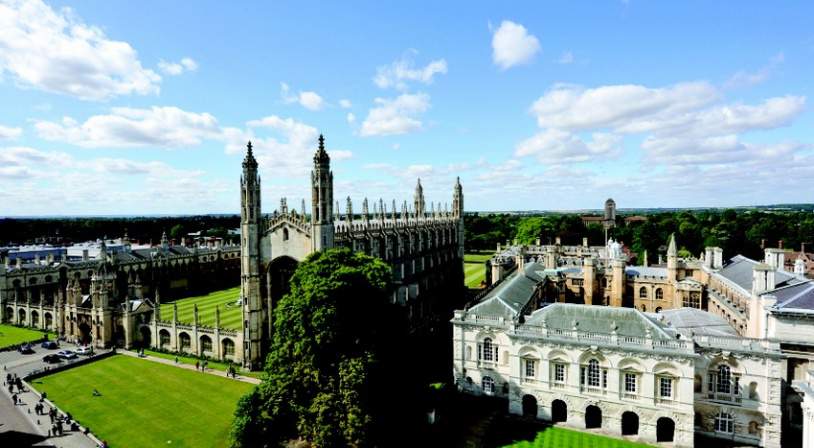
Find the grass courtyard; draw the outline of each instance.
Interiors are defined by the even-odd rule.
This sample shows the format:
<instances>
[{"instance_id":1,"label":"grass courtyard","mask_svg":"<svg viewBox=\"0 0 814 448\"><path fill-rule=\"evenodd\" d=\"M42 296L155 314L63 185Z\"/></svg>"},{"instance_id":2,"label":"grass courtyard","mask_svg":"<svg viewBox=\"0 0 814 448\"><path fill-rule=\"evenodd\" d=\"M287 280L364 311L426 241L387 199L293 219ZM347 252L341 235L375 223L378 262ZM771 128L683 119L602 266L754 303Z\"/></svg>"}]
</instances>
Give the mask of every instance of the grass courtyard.
<instances>
[{"instance_id":1,"label":"grass courtyard","mask_svg":"<svg viewBox=\"0 0 814 448\"><path fill-rule=\"evenodd\" d=\"M46 332L31 329L12 326L10 325L0 324L0 348L3 348L27 342L39 340L43 338Z\"/></svg>"},{"instance_id":2,"label":"grass courtyard","mask_svg":"<svg viewBox=\"0 0 814 448\"><path fill-rule=\"evenodd\" d=\"M466 286L470 288L480 288L482 280L485 280L485 267L484 263L492 256L492 252L484 251L480 252L465 253L464 257L465 281Z\"/></svg>"},{"instance_id":3,"label":"grass courtyard","mask_svg":"<svg viewBox=\"0 0 814 448\"><path fill-rule=\"evenodd\" d=\"M240 306L235 304L239 297L241 287L235 287L229 289L213 292L206 295L186 298L161 304L160 311L162 320L171 320L173 315L173 303L177 304L179 322L192 324L193 320L193 308L197 303L200 325L215 326L215 309L217 305L220 310L220 323L222 328L233 329L237 330L241 329L242 313Z\"/></svg>"},{"instance_id":4,"label":"grass courtyard","mask_svg":"<svg viewBox=\"0 0 814 448\"><path fill-rule=\"evenodd\" d=\"M642 448L651 447L649 445L622 440L584 432L576 431L559 427L549 427L537 433L534 441L519 441L509 445L506 445L502 448Z\"/></svg>"},{"instance_id":5,"label":"grass courtyard","mask_svg":"<svg viewBox=\"0 0 814 448\"><path fill-rule=\"evenodd\" d=\"M49 398L112 447L222 447L228 445L228 434L238 399L252 388L251 384L223 378L140 359L119 355L34 380L33 386L41 392L47 392ZM98 389L101 396L93 396L93 389Z\"/></svg>"}]
</instances>

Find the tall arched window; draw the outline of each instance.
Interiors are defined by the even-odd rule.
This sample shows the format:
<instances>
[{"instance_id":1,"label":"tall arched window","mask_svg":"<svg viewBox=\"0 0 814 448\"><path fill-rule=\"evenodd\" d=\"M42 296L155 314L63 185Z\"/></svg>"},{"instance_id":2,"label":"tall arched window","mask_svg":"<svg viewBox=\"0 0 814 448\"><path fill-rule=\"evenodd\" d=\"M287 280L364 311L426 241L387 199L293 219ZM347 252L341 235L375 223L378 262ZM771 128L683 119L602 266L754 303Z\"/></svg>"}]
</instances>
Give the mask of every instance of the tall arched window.
<instances>
[{"instance_id":1,"label":"tall arched window","mask_svg":"<svg viewBox=\"0 0 814 448\"><path fill-rule=\"evenodd\" d=\"M715 418L715 431L720 432L726 433L730 433L734 432L734 421L732 415L724 412L720 412Z\"/></svg>"},{"instance_id":2,"label":"tall arched window","mask_svg":"<svg viewBox=\"0 0 814 448\"><path fill-rule=\"evenodd\" d=\"M716 391L720 393L724 393L727 394L731 392L731 371L728 365L719 365L717 370Z\"/></svg>"},{"instance_id":3,"label":"tall arched window","mask_svg":"<svg viewBox=\"0 0 814 448\"><path fill-rule=\"evenodd\" d=\"M498 358L497 352L498 348L493 344L492 339L487 337L483 341L479 348L479 359L484 360L482 361L497 362Z\"/></svg>"},{"instance_id":4,"label":"tall arched window","mask_svg":"<svg viewBox=\"0 0 814 448\"><path fill-rule=\"evenodd\" d=\"M655 298L658 300L662 300L663 298L663 291L661 288L657 288L655 291Z\"/></svg>"},{"instance_id":5,"label":"tall arched window","mask_svg":"<svg viewBox=\"0 0 814 448\"><path fill-rule=\"evenodd\" d=\"M495 390L495 384L494 380L490 377L485 375L482 379L482 388L484 392L485 393L489 394L493 394Z\"/></svg>"},{"instance_id":6,"label":"tall arched window","mask_svg":"<svg viewBox=\"0 0 814 448\"><path fill-rule=\"evenodd\" d=\"M647 288L645 287L641 287L639 291L639 297L642 298L647 298Z\"/></svg>"},{"instance_id":7,"label":"tall arched window","mask_svg":"<svg viewBox=\"0 0 814 448\"><path fill-rule=\"evenodd\" d=\"M602 381L603 373L600 368L599 363L596 359L590 359L586 367L583 367L583 371L582 380L583 384L590 387L599 387L604 382Z\"/></svg>"}]
</instances>

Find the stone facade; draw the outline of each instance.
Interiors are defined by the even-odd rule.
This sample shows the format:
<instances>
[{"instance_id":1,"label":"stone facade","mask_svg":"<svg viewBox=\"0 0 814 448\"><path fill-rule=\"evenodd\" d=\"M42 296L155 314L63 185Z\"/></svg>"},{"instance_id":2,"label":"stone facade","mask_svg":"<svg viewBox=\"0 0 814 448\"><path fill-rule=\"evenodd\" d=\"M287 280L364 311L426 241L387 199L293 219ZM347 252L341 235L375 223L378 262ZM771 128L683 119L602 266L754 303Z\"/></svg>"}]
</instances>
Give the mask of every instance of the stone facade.
<instances>
[{"instance_id":1,"label":"stone facade","mask_svg":"<svg viewBox=\"0 0 814 448\"><path fill-rule=\"evenodd\" d=\"M412 207L403 202L398 212L395 200L389 206L381 199L371 205L366 198L362 203L361 213L355 212L350 197L346 198L345 212L341 214L339 202L334 196L330 158L324 147L324 139L320 135L311 177L312 199L308 213L304 200L299 211L289 207L286 198L282 199L279 208L267 216L261 216L260 195L260 179L250 143L244 160L241 181L241 294L244 308L244 361L248 367L259 367L264 357L271 330L271 313L275 303L288 289L288 281L297 264L313 252L334 247L345 247L381 258L392 268L391 301L407 307L414 331L421 331L442 325L451 314L463 283L463 260L464 244L463 213L464 207L462 186L457 181L453 187L451 208L432 203L427 208L420 179L416 186Z\"/></svg>"}]
</instances>

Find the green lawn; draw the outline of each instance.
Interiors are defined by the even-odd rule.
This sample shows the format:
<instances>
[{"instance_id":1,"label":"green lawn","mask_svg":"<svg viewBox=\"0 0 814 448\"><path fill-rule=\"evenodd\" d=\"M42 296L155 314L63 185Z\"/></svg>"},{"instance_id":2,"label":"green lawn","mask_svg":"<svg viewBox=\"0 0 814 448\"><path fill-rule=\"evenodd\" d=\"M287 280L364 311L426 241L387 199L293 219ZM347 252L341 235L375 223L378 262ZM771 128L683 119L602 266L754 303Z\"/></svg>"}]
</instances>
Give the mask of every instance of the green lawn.
<instances>
[{"instance_id":1,"label":"green lawn","mask_svg":"<svg viewBox=\"0 0 814 448\"><path fill-rule=\"evenodd\" d=\"M533 441L520 441L509 445L505 445L504 448L642 448L651 447L649 445L622 440L589 433L581 432L558 427L549 427L539 432Z\"/></svg>"},{"instance_id":2,"label":"green lawn","mask_svg":"<svg viewBox=\"0 0 814 448\"><path fill-rule=\"evenodd\" d=\"M466 286L470 288L480 288L482 280L485 280L485 267L484 262L493 256L491 252L474 252L472 253L466 253L464 257L465 281Z\"/></svg>"},{"instance_id":3,"label":"green lawn","mask_svg":"<svg viewBox=\"0 0 814 448\"><path fill-rule=\"evenodd\" d=\"M215 307L219 305L220 313L220 323L222 328L241 330L242 311L240 306L235 304L239 297L240 286L215 292L205 295L175 300L178 308L178 321L184 323L193 323L193 306L197 303L199 316L199 325L215 326ZM173 302L161 303L160 311L162 320L171 320L173 315Z\"/></svg>"},{"instance_id":4,"label":"green lawn","mask_svg":"<svg viewBox=\"0 0 814 448\"><path fill-rule=\"evenodd\" d=\"M43 338L45 334L45 332L32 329L17 327L9 325L0 324L0 348L4 348L9 346L16 345L21 343L39 340Z\"/></svg>"},{"instance_id":5,"label":"green lawn","mask_svg":"<svg viewBox=\"0 0 814 448\"><path fill-rule=\"evenodd\" d=\"M201 359L190 356L177 355L168 353L164 353L146 349L143 351L147 355L174 361L177 357L179 363L194 365L196 362L200 362ZM229 365L230 364L218 361L210 360L208 362L208 368L222 371L226 371ZM262 372L245 372L240 370L238 365L232 364L238 371L239 375L252 377L258 379L262 377Z\"/></svg>"},{"instance_id":6,"label":"green lawn","mask_svg":"<svg viewBox=\"0 0 814 448\"><path fill-rule=\"evenodd\" d=\"M112 447L227 447L230 426L238 399L253 387L247 383L169 366L155 362L119 355L33 380L34 387L44 393L63 410L69 413ZM97 389L102 396L93 396L93 389Z\"/></svg>"}]
</instances>

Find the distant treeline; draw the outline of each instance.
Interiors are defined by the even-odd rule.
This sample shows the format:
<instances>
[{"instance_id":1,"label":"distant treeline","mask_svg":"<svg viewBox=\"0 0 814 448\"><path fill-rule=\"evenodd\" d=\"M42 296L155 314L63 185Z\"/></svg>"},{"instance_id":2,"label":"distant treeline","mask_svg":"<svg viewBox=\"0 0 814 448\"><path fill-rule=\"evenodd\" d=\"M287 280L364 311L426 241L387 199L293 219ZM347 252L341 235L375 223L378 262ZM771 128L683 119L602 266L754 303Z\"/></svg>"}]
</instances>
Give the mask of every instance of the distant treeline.
<instances>
[{"instance_id":1,"label":"distant treeline","mask_svg":"<svg viewBox=\"0 0 814 448\"><path fill-rule=\"evenodd\" d=\"M617 225L610 233L613 238L621 241L640 257L646 249L650 263L657 261L659 254L665 253L670 234L675 233L681 255L699 255L705 246L718 246L723 248L726 257L740 254L759 259L763 257L761 243L765 239L767 247L776 247L781 239L785 248L799 250L801 243L808 243L807 251L814 250L814 213L806 211L779 211L729 210L680 211L647 214L648 221L624 225L624 215L618 216ZM497 244L516 239L523 243L532 243L538 238L545 244L554 242L556 237L560 237L563 244L581 244L583 237L588 237L590 245L600 245L604 243L604 231L600 225L585 226L578 214L548 214L537 216L521 216L513 214L466 214L465 219L465 243L468 250L494 250Z\"/></svg>"},{"instance_id":2,"label":"distant treeline","mask_svg":"<svg viewBox=\"0 0 814 448\"><path fill-rule=\"evenodd\" d=\"M123 236L126 231L130 240L145 243L159 243L163 232L166 232L169 238L179 241L180 237L192 232L203 231L204 235L228 238L228 230L239 228L240 217L236 215L204 215L198 216L153 217L89 217L67 218L0 218L0 245L41 243L64 244L87 241L105 237L113 239Z\"/></svg>"}]
</instances>

